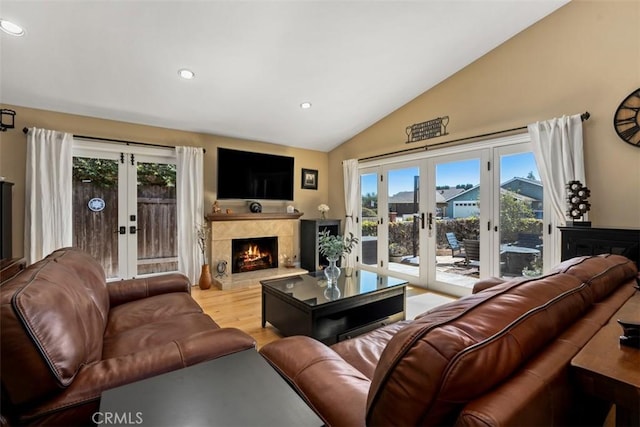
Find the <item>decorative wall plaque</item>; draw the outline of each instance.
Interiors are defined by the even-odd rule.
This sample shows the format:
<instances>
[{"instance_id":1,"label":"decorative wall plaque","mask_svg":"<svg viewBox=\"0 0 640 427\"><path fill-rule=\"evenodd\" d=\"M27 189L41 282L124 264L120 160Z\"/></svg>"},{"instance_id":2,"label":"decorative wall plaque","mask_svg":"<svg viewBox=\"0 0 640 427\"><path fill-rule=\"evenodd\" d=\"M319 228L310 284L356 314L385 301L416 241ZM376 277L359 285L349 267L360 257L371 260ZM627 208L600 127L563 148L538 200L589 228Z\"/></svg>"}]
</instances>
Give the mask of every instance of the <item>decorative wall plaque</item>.
<instances>
[{"instance_id":1,"label":"decorative wall plaque","mask_svg":"<svg viewBox=\"0 0 640 427\"><path fill-rule=\"evenodd\" d=\"M449 116L438 117L438 118L423 122L414 124L406 127L406 133L408 137L407 143L410 143L424 140L448 134L446 128L449 122Z\"/></svg>"}]
</instances>

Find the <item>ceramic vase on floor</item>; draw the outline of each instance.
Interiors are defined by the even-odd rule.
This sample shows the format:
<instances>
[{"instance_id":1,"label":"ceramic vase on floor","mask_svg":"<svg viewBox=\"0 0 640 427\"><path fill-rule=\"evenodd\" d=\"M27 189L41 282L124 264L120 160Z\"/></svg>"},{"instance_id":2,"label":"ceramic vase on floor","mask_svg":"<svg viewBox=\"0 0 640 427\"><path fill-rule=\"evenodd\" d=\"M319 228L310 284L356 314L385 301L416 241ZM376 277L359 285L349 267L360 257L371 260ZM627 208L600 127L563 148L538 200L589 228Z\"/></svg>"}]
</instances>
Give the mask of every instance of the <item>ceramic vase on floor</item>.
<instances>
[{"instance_id":1,"label":"ceramic vase on floor","mask_svg":"<svg viewBox=\"0 0 640 427\"><path fill-rule=\"evenodd\" d=\"M207 263L202 266L201 274L198 282L200 289L205 290L211 288L212 282L210 271L210 267Z\"/></svg>"}]
</instances>

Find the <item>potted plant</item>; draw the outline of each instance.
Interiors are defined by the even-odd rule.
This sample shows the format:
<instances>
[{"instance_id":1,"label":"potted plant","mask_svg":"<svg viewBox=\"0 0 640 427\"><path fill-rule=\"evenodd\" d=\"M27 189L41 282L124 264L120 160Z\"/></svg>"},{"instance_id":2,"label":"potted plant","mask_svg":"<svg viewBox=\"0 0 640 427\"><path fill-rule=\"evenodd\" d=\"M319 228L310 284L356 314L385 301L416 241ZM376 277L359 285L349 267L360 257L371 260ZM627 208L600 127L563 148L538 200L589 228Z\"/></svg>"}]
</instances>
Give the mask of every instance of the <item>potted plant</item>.
<instances>
[{"instance_id":1,"label":"potted plant","mask_svg":"<svg viewBox=\"0 0 640 427\"><path fill-rule=\"evenodd\" d=\"M212 282L209 265L207 261L206 253L207 245L209 240L210 232L210 228L205 224L198 224L196 227L196 231L197 243L200 249L202 258L202 265L201 274L198 282L200 289L205 290L211 288Z\"/></svg>"},{"instance_id":2,"label":"potted plant","mask_svg":"<svg viewBox=\"0 0 640 427\"><path fill-rule=\"evenodd\" d=\"M330 286L337 281L340 274L340 270L336 265L337 260L346 253L350 253L354 246L358 243L358 239L351 232L349 236L343 237L339 235L331 235L329 230L324 230L319 233L319 252L326 257L329 262L329 266L324 269L324 273Z\"/></svg>"}]
</instances>

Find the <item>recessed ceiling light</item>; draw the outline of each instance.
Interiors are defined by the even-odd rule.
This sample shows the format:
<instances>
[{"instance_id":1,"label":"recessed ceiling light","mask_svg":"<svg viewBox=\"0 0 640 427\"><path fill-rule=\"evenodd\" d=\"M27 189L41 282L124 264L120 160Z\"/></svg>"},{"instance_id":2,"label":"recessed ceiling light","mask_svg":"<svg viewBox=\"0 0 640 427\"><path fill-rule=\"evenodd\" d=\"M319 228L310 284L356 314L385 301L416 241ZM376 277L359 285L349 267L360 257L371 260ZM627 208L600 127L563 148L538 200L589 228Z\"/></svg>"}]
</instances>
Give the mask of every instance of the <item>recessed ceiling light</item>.
<instances>
[{"instance_id":1,"label":"recessed ceiling light","mask_svg":"<svg viewBox=\"0 0 640 427\"><path fill-rule=\"evenodd\" d=\"M186 69L180 69L178 72L179 76L185 79L189 80L194 78L195 77L195 73L193 71Z\"/></svg>"},{"instance_id":2,"label":"recessed ceiling light","mask_svg":"<svg viewBox=\"0 0 640 427\"><path fill-rule=\"evenodd\" d=\"M309 102L304 102L300 104L300 108L304 109L308 109L311 108L312 104Z\"/></svg>"},{"instance_id":3,"label":"recessed ceiling light","mask_svg":"<svg viewBox=\"0 0 640 427\"><path fill-rule=\"evenodd\" d=\"M5 20L0 19L0 29L4 31L6 33L15 36L20 36L24 35L24 29L20 26L12 22Z\"/></svg>"}]
</instances>

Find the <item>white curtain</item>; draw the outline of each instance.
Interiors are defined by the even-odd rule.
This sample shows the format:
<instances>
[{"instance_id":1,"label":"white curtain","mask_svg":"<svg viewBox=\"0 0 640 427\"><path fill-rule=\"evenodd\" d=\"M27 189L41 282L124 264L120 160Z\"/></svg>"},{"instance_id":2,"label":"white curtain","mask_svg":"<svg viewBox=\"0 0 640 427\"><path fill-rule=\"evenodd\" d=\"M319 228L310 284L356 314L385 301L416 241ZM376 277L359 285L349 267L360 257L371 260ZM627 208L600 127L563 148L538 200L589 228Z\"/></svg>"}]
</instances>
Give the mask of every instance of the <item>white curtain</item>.
<instances>
[{"instance_id":1,"label":"white curtain","mask_svg":"<svg viewBox=\"0 0 640 427\"><path fill-rule=\"evenodd\" d=\"M550 256L549 261L554 265L560 261L559 238L556 226L565 225L567 205L566 198L566 185L569 181L576 180L586 185L585 177L583 151L582 121L580 115L573 115L549 120L528 125L528 130L532 143L532 147L543 185L551 204L551 209L547 209L551 214L547 221L550 225L552 247L550 252L545 245L545 254Z\"/></svg>"},{"instance_id":2,"label":"white curtain","mask_svg":"<svg viewBox=\"0 0 640 427\"><path fill-rule=\"evenodd\" d=\"M349 233L357 234L355 219L358 207L358 190L359 186L358 163L357 159L348 159L343 162L344 191L345 195L345 225L344 234L349 236ZM356 263L357 250L354 248L351 253L345 255L345 267L355 267Z\"/></svg>"},{"instance_id":3,"label":"white curtain","mask_svg":"<svg viewBox=\"0 0 640 427\"><path fill-rule=\"evenodd\" d=\"M72 245L72 165L72 155L73 135L69 133L59 132L51 130L31 128L27 136L27 154L25 184L25 257L28 265L40 260L56 249Z\"/></svg>"},{"instance_id":4,"label":"white curtain","mask_svg":"<svg viewBox=\"0 0 640 427\"><path fill-rule=\"evenodd\" d=\"M182 146L176 147L177 193L178 251L178 270L189 278L193 284L197 283L201 270L201 266L203 262L197 239L197 227L204 225L204 204L203 199L204 195L203 182L203 149L198 147L189 147Z\"/></svg>"}]
</instances>

